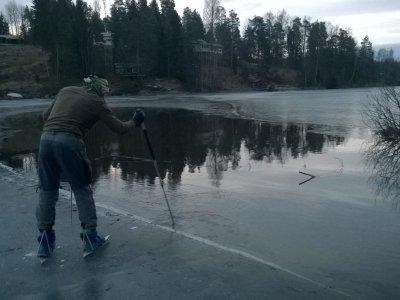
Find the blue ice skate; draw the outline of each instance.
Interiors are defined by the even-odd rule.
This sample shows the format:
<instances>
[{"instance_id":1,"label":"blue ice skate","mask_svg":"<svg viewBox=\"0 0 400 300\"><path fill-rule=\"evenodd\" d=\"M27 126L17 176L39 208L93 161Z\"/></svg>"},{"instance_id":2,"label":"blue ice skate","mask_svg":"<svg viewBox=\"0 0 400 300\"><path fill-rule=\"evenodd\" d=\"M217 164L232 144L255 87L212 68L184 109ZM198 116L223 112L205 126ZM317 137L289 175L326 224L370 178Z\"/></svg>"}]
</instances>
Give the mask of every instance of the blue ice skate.
<instances>
[{"instance_id":1,"label":"blue ice skate","mask_svg":"<svg viewBox=\"0 0 400 300\"><path fill-rule=\"evenodd\" d=\"M83 256L84 258L90 255L98 249L106 244L110 236L110 235L103 237L97 234L97 231L87 232L85 231L80 234L80 237L83 242Z\"/></svg>"},{"instance_id":2,"label":"blue ice skate","mask_svg":"<svg viewBox=\"0 0 400 300\"><path fill-rule=\"evenodd\" d=\"M42 264L51 256L54 250L55 246L55 234L54 230L49 229L51 230L40 230L41 234L38 238L39 248L38 246L37 256Z\"/></svg>"}]
</instances>

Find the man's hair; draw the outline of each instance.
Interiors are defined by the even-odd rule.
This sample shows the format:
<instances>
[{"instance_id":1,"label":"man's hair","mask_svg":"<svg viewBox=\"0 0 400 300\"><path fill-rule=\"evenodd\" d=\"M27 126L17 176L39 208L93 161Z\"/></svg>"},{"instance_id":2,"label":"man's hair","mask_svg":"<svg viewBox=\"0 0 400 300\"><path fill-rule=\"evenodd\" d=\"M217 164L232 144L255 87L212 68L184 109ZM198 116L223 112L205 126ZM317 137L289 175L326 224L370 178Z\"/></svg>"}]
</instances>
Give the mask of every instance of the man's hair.
<instances>
[{"instance_id":1,"label":"man's hair","mask_svg":"<svg viewBox=\"0 0 400 300\"><path fill-rule=\"evenodd\" d=\"M109 85L107 79L103 76L99 74L93 74L83 79L85 87L89 90L88 91L94 92L100 96L104 96L105 92L107 92L111 89L109 89Z\"/></svg>"}]
</instances>

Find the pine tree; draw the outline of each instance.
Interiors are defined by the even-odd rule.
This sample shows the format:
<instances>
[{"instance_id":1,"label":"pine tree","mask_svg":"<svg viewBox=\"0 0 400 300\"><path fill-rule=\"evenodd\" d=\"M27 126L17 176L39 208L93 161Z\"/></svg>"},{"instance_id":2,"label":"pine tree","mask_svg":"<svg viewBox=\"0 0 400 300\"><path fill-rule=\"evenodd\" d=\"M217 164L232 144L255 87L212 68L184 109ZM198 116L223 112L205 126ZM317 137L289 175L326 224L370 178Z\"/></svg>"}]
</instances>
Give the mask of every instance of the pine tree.
<instances>
[{"instance_id":1,"label":"pine tree","mask_svg":"<svg viewBox=\"0 0 400 300\"><path fill-rule=\"evenodd\" d=\"M125 4L122 0L116 0L111 7L111 15L109 25L111 33L112 31L113 43L113 62L118 63L132 61L133 59L132 51L133 46L128 44L128 40L133 41L136 37L131 33L131 39L128 38L129 34L129 30L136 29L137 27L135 23L131 20L136 20L136 15L137 11L136 4L134 0L130 1Z\"/></svg>"},{"instance_id":2,"label":"pine tree","mask_svg":"<svg viewBox=\"0 0 400 300\"><path fill-rule=\"evenodd\" d=\"M255 37L254 30L252 26L248 25L244 33L241 44L240 51L240 57L244 60L248 62L252 62L253 60L253 54L255 47Z\"/></svg>"},{"instance_id":3,"label":"pine tree","mask_svg":"<svg viewBox=\"0 0 400 300\"><path fill-rule=\"evenodd\" d=\"M256 57L258 61L263 61L267 62L270 61L269 53L270 53L269 49L269 45L267 42L267 32L266 23L265 23L263 18L258 16L255 16L254 18L250 20L250 26L251 26L253 30L252 31L254 38L254 48L252 52L255 58Z\"/></svg>"},{"instance_id":4,"label":"pine tree","mask_svg":"<svg viewBox=\"0 0 400 300\"><path fill-rule=\"evenodd\" d=\"M161 14L160 9L156 0L152 0L149 6L150 8L151 13L152 17L152 28L154 36L155 41L154 42L153 47L155 47L154 52L154 59L153 63L154 69L154 75L155 75L159 76L161 67L160 64L160 59L162 51L161 46L161 36L162 32L161 25Z\"/></svg>"},{"instance_id":5,"label":"pine tree","mask_svg":"<svg viewBox=\"0 0 400 300\"><path fill-rule=\"evenodd\" d=\"M283 10L278 13L273 23L271 37L270 36L271 44L271 51L272 59L275 65L281 65L283 61L284 56L286 52L285 27L287 26L287 22L288 17L286 12L287 11Z\"/></svg>"},{"instance_id":6,"label":"pine tree","mask_svg":"<svg viewBox=\"0 0 400 300\"><path fill-rule=\"evenodd\" d=\"M158 62L158 49L159 27L157 16L153 13L152 9L148 6L146 0L140 0L138 3L138 42L137 63L141 68L141 72L142 72L148 75L152 75L156 74L157 70Z\"/></svg>"},{"instance_id":7,"label":"pine tree","mask_svg":"<svg viewBox=\"0 0 400 300\"><path fill-rule=\"evenodd\" d=\"M4 35L8 35L10 33L9 30L9 26L7 22L6 23L6 19L2 13L0 13L0 34Z\"/></svg>"},{"instance_id":8,"label":"pine tree","mask_svg":"<svg viewBox=\"0 0 400 300\"><path fill-rule=\"evenodd\" d=\"M90 12L89 8L86 3L82 0L76 0L75 6L73 10L73 32L73 37L77 59L78 67L77 73L82 77L89 73L89 54L91 53L91 49L93 45L93 40L89 34L89 28Z\"/></svg>"},{"instance_id":9,"label":"pine tree","mask_svg":"<svg viewBox=\"0 0 400 300\"><path fill-rule=\"evenodd\" d=\"M375 81L376 79L375 75L374 52L372 47L372 43L370 41L368 36L365 36L361 42L361 46L359 51L358 66L358 73L359 83L364 86L364 85L368 85Z\"/></svg>"},{"instance_id":10,"label":"pine tree","mask_svg":"<svg viewBox=\"0 0 400 300\"><path fill-rule=\"evenodd\" d=\"M230 36L230 47L229 51L230 61L230 65L233 72L235 74L237 73L238 57L238 53L241 41L240 32L240 22L237 13L233 10L232 9L229 13L228 25Z\"/></svg>"},{"instance_id":11,"label":"pine tree","mask_svg":"<svg viewBox=\"0 0 400 300\"><path fill-rule=\"evenodd\" d=\"M21 36L23 40L24 43L30 44L33 42L31 36L31 25L30 21L32 20L32 10L27 6L25 6L22 11L21 22Z\"/></svg>"},{"instance_id":12,"label":"pine tree","mask_svg":"<svg viewBox=\"0 0 400 300\"><path fill-rule=\"evenodd\" d=\"M184 75L186 86L190 89L195 89L197 76L199 76L198 72L196 72L196 66L197 62L196 57L193 51L194 43L200 40L204 40L205 35L205 31L203 23L201 18L199 14L196 10L192 11L187 6L184 10L182 20L183 41L184 59Z\"/></svg>"},{"instance_id":13,"label":"pine tree","mask_svg":"<svg viewBox=\"0 0 400 300\"><path fill-rule=\"evenodd\" d=\"M287 44L288 60L289 66L293 67L295 69L300 70L301 66L301 61L302 57L301 50L302 46L301 27L302 26L300 18L296 17L292 22L292 26L288 28L287 40Z\"/></svg>"},{"instance_id":14,"label":"pine tree","mask_svg":"<svg viewBox=\"0 0 400 300\"><path fill-rule=\"evenodd\" d=\"M308 39L308 63L310 67L310 77L312 80L312 84L321 84L321 73L320 62L323 50L326 47L328 34L327 33L325 23L316 21L311 24L310 31Z\"/></svg>"},{"instance_id":15,"label":"pine tree","mask_svg":"<svg viewBox=\"0 0 400 300\"><path fill-rule=\"evenodd\" d=\"M171 76L182 79L184 74L183 57L183 51L182 28L181 21L179 16L175 9L175 4L173 0L161 0L161 29L162 27L161 40L162 56L160 57L161 61L161 75L170 77Z\"/></svg>"}]
</instances>

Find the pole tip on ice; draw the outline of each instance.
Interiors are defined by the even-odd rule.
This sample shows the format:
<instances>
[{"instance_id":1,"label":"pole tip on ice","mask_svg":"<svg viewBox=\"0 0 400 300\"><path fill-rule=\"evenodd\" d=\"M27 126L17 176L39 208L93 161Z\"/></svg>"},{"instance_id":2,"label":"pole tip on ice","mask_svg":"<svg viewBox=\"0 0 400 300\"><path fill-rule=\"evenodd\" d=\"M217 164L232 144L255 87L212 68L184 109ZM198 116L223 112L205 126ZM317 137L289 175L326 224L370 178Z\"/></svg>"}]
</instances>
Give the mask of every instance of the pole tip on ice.
<instances>
[{"instance_id":1,"label":"pole tip on ice","mask_svg":"<svg viewBox=\"0 0 400 300\"><path fill-rule=\"evenodd\" d=\"M172 213L167 196L165 191L163 182L161 177L156 158L153 151L151 144L144 122L142 122L141 125L146 142L152 159L153 161L156 173L160 181L160 184L163 192L164 198L168 208L171 219L173 230L175 227L175 222Z\"/></svg>"}]
</instances>

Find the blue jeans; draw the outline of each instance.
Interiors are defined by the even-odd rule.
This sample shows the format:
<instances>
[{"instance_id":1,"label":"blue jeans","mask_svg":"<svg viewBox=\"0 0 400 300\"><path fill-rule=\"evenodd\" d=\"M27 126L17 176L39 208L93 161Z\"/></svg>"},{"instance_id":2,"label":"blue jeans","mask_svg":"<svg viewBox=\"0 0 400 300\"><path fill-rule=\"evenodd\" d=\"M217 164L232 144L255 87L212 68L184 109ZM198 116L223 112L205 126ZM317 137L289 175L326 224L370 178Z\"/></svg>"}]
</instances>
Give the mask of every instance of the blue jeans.
<instances>
[{"instance_id":1,"label":"blue jeans","mask_svg":"<svg viewBox=\"0 0 400 300\"><path fill-rule=\"evenodd\" d=\"M82 227L87 230L94 230L97 226L97 222L96 209L93 197L93 193L90 187L91 179L91 169L89 160L86 154L86 149L83 140L72 133L62 132L43 132L41 137L39 149L38 160L39 190L39 202L37 206L36 213L37 223L38 229L51 229L55 222L55 205L58 199L58 192L60 184L61 174L64 180L68 181L74 194Z\"/></svg>"}]
</instances>

